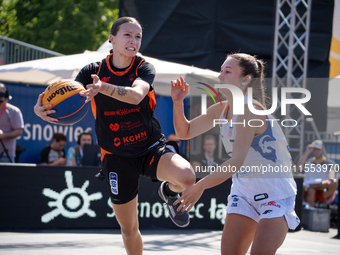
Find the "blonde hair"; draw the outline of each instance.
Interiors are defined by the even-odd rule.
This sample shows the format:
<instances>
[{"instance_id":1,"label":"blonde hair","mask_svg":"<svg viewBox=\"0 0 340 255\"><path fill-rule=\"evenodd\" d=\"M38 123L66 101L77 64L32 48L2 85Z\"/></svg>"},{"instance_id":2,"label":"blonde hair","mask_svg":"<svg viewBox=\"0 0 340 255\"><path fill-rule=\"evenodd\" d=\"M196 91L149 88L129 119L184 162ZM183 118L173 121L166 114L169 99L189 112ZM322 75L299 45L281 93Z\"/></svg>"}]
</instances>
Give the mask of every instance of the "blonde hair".
<instances>
[{"instance_id":1,"label":"blonde hair","mask_svg":"<svg viewBox=\"0 0 340 255\"><path fill-rule=\"evenodd\" d=\"M267 99L264 90L265 89L264 82L264 63L262 60L258 59L254 56L244 53L235 53L228 55L227 58L231 58L237 60L242 71L242 75L243 77L249 75L251 76L252 80L249 82L248 87L252 87L253 89L253 98L259 102L266 108L266 103Z\"/></svg>"}]
</instances>

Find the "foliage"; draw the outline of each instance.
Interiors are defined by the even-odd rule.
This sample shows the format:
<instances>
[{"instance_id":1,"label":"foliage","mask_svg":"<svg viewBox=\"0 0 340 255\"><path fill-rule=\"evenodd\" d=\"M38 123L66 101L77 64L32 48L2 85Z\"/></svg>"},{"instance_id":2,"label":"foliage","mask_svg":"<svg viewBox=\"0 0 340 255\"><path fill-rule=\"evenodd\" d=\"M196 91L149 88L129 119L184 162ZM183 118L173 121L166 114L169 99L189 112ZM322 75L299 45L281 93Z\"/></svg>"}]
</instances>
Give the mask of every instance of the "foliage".
<instances>
[{"instance_id":1,"label":"foliage","mask_svg":"<svg viewBox=\"0 0 340 255\"><path fill-rule=\"evenodd\" d=\"M118 18L118 0L101 0L97 1L81 0L0 0L1 4L0 11L0 29L1 35L15 39L61 53L68 54L82 53L86 50L97 50L104 41L108 39L112 23Z\"/></svg>"}]
</instances>

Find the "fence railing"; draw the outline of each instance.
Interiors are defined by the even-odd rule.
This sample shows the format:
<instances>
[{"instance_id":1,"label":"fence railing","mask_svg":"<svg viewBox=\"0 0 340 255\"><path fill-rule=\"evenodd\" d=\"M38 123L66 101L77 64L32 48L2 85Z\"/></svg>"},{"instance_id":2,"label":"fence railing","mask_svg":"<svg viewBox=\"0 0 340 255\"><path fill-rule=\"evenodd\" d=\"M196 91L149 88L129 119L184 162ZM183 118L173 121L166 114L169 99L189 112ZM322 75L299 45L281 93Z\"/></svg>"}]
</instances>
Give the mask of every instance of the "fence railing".
<instances>
[{"instance_id":1,"label":"fence railing","mask_svg":"<svg viewBox=\"0 0 340 255\"><path fill-rule=\"evenodd\" d=\"M26 43L16 40L2 36L0 36L0 65L10 64L13 63L22 62L31 60L40 59L56 56L62 56L63 54L49 50L39 47Z\"/></svg>"}]
</instances>

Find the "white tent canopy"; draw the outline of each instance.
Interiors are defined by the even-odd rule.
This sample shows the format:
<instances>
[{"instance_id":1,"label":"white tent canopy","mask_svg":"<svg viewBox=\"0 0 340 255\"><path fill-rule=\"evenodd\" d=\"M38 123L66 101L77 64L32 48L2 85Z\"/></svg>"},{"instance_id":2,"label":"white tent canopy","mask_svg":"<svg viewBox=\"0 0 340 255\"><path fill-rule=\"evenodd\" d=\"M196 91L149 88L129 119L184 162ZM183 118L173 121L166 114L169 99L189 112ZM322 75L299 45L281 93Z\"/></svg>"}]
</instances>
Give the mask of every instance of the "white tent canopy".
<instances>
[{"instance_id":1,"label":"white tent canopy","mask_svg":"<svg viewBox=\"0 0 340 255\"><path fill-rule=\"evenodd\" d=\"M63 79L74 79L82 67L89 63L99 61L106 57L108 50L104 52L99 51L95 52L87 51L81 54L68 55L30 61L6 65L0 67L0 81L6 82L41 85L47 85L53 82ZM196 82L203 82L212 85L218 83L218 73L213 71L175 63L164 61L149 57L143 56L147 61L154 65L156 71L156 75L154 83L156 94L170 96L170 81L178 78L181 76L190 84L196 87Z\"/></svg>"},{"instance_id":2,"label":"white tent canopy","mask_svg":"<svg viewBox=\"0 0 340 255\"><path fill-rule=\"evenodd\" d=\"M339 98L340 92L340 75L332 79L331 78L329 82L328 93L328 107L340 107L340 102Z\"/></svg>"}]
</instances>

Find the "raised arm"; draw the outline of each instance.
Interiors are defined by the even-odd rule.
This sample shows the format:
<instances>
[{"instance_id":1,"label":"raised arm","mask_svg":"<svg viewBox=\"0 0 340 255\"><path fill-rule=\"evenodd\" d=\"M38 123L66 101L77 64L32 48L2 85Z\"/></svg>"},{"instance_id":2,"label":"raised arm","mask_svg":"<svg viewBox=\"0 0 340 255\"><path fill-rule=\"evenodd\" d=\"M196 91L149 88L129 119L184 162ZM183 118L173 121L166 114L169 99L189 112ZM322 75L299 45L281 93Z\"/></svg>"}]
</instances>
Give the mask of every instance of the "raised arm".
<instances>
[{"instance_id":1,"label":"raised arm","mask_svg":"<svg viewBox=\"0 0 340 255\"><path fill-rule=\"evenodd\" d=\"M312 148L311 145L307 145L307 146L305 151L299 159L296 165L298 171L303 172L305 168L305 162L307 161L308 157L313 150L313 146Z\"/></svg>"},{"instance_id":2,"label":"raised arm","mask_svg":"<svg viewBox=\"0 0 340 255\"><path fill-rule=\"evenodd\" d=\"M201 115L189 121L185 116L184 111L184 106L183 101L187 95L189 90L189 86L181 76L180 79L174 80L176 81L171 81L171 94L173 102L173 116L174 126L176 133L179 138L184 140L192 138L197 136L209 130L214 127L214 119L219 118L221 111L222 113L223 107L219 104L214 105L208 108L206 115Z\"/></svg>"}]
</instances>

